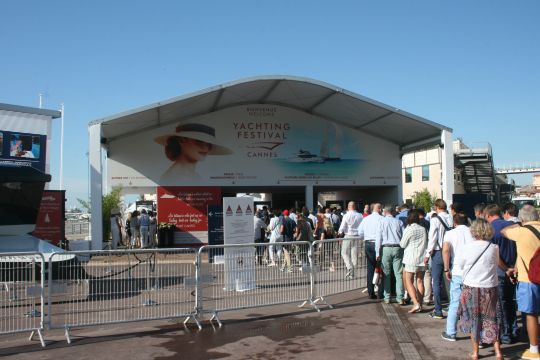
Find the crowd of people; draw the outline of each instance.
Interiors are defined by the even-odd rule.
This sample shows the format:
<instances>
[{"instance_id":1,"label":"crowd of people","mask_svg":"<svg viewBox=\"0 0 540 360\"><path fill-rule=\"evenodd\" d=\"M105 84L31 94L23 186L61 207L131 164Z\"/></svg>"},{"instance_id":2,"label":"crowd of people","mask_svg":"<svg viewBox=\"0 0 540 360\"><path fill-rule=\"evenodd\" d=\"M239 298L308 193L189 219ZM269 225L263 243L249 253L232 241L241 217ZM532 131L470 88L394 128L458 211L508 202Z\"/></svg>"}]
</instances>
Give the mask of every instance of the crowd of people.
<instances>
[{"instance_id":1,"label":"crowd of people","mask_svg":"<svg viewBox=\"0 0 540 360\"><path fill-rule=\"evenodd\" d=\"M294 249L287 246L280 246L279 242L320 240L342 238L340 252L345 268L345 279L353 279L358 266L358 241L349 238L363 239L367 268L367 290L370 298L411 307L408 313L421 313L426 306L434 306L428 315L435 319L446 319L446 328L441 335L444 340L455 341L458 330L470 336L472 346L471 359L477 359L480 348L487 344L493 344L497 359L502 359L501 343L508 344L528 338L529 348L522 355L522 359L540 359L538 349L540 302L540 285L529 280L529 272L540 270L528 268L540 244L540 225L538 211L530 204L519 210L512 202L501 206L494 204L479 204L474 207L475 220L470 219L461 205L453 204L448 208L445 200L437 199L427 215L423 209L410 209L406 204L398 208L377 203L364 207L363 213L357 212L355 202L350 202L345 213L340 210L320 207L313 213L306 208L275 211L264 208L255 214L255 243L269 241L268 254L258 253L259 257L268 256L268 266L281 265L281 271L292 272L291 255ZM373 283L374 274L382 269L382 286ZM443 313L443 302L448 299L448 306ZM518 325L518 312L521 313L522 325Z\"/></svg>"},{"instance_id":2,"label":"crowd of people","mask_svg":"<svg viewBox=\"0 0 540 360\"><path fill-rule=\"evenodd\" d=\"M124 246L131 249L142 248L149 248L157 245L157 214L151 210L141 209L141 211L135 210L129 213L123 226L120 213L116 208L111 211L111 231L112 237L111 248L116 249L120 246Z\"/></svg>"}]
</instances>

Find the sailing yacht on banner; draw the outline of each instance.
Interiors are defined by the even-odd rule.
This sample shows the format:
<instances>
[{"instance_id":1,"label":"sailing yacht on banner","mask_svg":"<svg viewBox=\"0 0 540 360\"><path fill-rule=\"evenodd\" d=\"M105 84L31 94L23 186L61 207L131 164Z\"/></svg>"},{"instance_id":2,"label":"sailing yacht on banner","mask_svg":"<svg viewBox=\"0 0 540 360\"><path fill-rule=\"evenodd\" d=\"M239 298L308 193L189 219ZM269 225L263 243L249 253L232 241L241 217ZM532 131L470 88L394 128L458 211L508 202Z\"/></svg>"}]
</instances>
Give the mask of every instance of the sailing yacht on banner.
<instances>
[{"instance_id":1,"label":"sailing yacht on banner","mask_svg":"<svg viewBox=\"0 0 540 360\"><path fill-rule=\"evenodd\" d=\"M342 129L334 124L327 121L323 134L323 140L321 144L320 156L326 161L337 161L341 160L341 156L342 148L341 149L342 141ZM334 129L334 142L330 148L329 141L329 134L332 130L332 126Z\"/></svg>"},{"instance_id":2,"label":"sailing yacht on banner","mask_svg":"<svg viewBox=\"0 0 540 360\"><path fill-rule=\"evenodd\" d=\"M307 150L300 149L294 156L287 159L288 162L305 163L323 163L329 161L337 161L341 160L341 152L342 132L341 128L335 125L336 124L327 123L324 128L320 151L320 155L317 155ZM330 145L329 135L332 131L332 126L334 130L334 142Z\"/></svg>"}]
</instances>

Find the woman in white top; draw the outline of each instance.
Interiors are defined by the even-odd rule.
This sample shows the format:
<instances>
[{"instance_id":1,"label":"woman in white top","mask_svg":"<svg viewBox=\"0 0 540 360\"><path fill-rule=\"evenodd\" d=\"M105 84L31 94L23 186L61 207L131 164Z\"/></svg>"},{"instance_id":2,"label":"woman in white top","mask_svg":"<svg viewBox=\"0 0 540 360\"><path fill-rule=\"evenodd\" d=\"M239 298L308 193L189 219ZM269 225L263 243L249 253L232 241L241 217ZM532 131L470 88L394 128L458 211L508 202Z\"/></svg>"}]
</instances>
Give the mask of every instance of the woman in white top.
<instances>
[{"instance_id":1,"label":"woman in white top","mask_svg":"<svg viewBox=\"0 0 540 360\"><path fill-rule=\"evenodd\" d=\"M403 277L406 289L414 304L413 308L408 313L416 313L422 310L421 302L424 296L424 283L423 283L425 267L424 262L424 256L427 244L427 233L424 227L420 225L420 218L418 210L410 210L406 221L408 226L405 229L399 245L404 249L403 262L404 266ZM416 274L418 292L414 285L414 278Z\"/></svg>"},{"instance_id":2,"label":"woman in white top","mask_svg":"<svg viewBox=\"0 0 540 360\"><path fill-rule=\"evenodd\" d=\"M494 232L493 228L489 222L483 219L477 219L471 224L470 231L476 241L465 244L460 252L460 256L456 257L453 268L463 268L463 285L458 312L460 331L470 334L473 350L470 355L472 359L478 359L479 343L494 344L497 359L502 359L499 337L500 323L500 317L498 313L498 285L497 268L499 260L499 248L490 242Z\"/></svg>"}]
</instances>

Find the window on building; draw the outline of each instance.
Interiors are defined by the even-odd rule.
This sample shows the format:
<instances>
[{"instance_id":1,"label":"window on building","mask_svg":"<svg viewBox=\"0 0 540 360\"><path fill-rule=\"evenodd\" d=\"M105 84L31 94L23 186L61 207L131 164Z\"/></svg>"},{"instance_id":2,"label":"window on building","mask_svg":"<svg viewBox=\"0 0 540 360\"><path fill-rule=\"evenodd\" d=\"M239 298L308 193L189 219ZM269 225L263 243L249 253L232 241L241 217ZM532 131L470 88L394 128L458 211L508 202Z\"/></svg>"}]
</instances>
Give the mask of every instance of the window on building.
<instances>
[{"instance_id":1,"label":"window on building","mask_svg":"<svg viewBox=\"0 0 540 360\"><path fill-rule=\"evenodd\" d=\"M411 183L412 181L412 168L405 168L405 182L407 183Z\"/></svg>"},{"instance_id":2,"label":"window on building","mask_svg":"<svg viewBox=\"0 0 540 360\"><path fill-rule=\"evenodd\" d=\"M429 181L429 165L423 165L422 168L422 181Z\"/></svg>"}]
</instances>

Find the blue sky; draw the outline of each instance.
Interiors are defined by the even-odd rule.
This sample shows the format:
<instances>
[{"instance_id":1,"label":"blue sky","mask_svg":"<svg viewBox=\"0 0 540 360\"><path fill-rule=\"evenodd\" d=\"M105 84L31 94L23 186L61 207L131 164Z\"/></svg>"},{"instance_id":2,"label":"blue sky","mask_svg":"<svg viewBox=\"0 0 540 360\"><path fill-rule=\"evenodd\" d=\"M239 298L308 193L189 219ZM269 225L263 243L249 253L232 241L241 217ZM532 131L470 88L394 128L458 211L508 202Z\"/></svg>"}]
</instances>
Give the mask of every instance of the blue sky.
<instances>
[{"instance_id":1,"label":"blue sky","mask_svg":"<svg viewBox=\"0 0 540 360\"><path fill-rule=\"evenodd\" d=\"M45 108L57 109L65 103L65 129L64 182L68 192L68 204L76 204L76 197L87 198L87 123L95 119L239 78L267 74L283 74L309 77L336 85L453 128L455 137L461 137L466 143L491 142L496 165L540 161L538 127L540 116L536 108L540 101L540 2L536 0L508 1L490 0L422 1L217 1L52 1L4 0L1 5L0 38L0 102L37 107L39 93L45 93ZM53 189L58 186L59 154L59 121L55 121L52 158ZM517 178L520 183L530 182L531 174Z\"/></svg>"}]
</instances>

